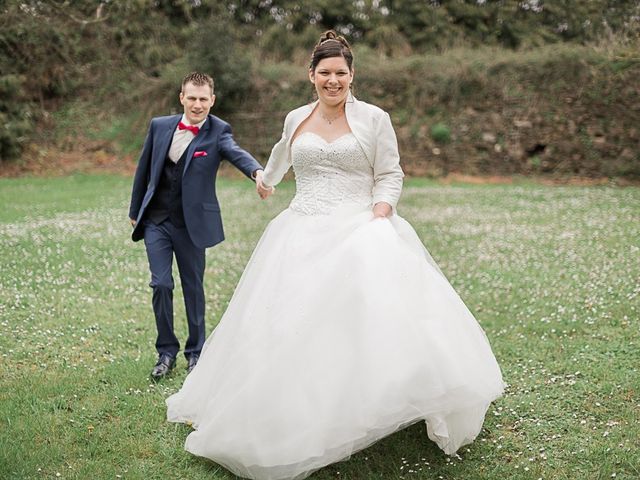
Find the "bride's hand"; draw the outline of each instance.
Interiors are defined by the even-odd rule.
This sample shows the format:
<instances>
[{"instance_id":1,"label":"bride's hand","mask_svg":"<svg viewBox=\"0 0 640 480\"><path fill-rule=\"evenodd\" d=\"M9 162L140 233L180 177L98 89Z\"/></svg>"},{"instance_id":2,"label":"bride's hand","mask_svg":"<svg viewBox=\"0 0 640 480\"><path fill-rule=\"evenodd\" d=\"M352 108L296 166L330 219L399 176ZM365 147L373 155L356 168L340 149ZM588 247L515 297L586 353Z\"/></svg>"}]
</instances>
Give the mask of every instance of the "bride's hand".
<instances>
[{"instance_id":1,"label":"bride's hand","mask_svg":"<svg viewBox=\"0 0 640 480\"><path fill-rule=\"evenodd\" d=\"M386 218L390 216L392 212L392 208L391 205L385 202L379 202L374 205L373 210L374 218Z\"/></svg>"},{"instance_id":2,"label":"bride's hand","mask_svg":"<svg viewBox=\"0 0 640 480\"><path fill-rule=\"evenodd\" d=\"M275 189L273 186L269 187L263 184L262 178L263 174L261 170L256 173L256 190L261 199L265 199L274 193Z\"/></svg>"}]
</instances>

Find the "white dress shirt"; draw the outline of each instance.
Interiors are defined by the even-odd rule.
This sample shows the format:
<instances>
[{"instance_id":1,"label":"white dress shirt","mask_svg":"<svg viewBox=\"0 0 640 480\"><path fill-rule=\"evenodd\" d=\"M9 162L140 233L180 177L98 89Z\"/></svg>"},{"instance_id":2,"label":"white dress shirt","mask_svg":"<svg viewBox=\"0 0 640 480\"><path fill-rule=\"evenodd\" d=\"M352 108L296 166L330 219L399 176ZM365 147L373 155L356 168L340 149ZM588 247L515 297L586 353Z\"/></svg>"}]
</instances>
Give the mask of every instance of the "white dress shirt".
<instances>
[{"instance_id":1,"label":"white dress shirt","mask_svg":"<svg viewBox=\"0 0 640 480\"><path fill-rule=\"evenodd\" d=\"M184 152L195 136L190 130L181 130L177 127L176 127L171 144L169 152L169 158L175 163L177 163ZM190 125L184 114L183 115L181 121L186 125ZM206 120L194 125L201 129Z\"/></svg>"}]
</instances>

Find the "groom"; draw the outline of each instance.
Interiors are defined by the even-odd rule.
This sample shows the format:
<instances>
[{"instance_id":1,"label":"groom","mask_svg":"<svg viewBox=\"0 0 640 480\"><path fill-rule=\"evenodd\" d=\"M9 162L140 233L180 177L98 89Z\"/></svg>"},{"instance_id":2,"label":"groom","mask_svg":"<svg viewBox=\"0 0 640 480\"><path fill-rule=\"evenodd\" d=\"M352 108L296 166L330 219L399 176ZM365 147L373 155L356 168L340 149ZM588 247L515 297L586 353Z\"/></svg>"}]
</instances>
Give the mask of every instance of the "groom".
<instances>
[{"instance_id":1,"label":"groom","mask_svg":"<svg viewBox=\"0 0 640 480\"><path fill-rule=\"evenodd\" d=\"M189 332L184 350L188 373L195 367L205 340L205 300L203 286L203 278L205 267L205 249L223 241L224 237L219 205L216 197L215 184L216 175L222 159L226 159L247 176L261 184L262 167L251 155L236 144L229 124L209 113L215 101L213 78L205 74L194 72L184 77L179 97L184 109L183 114L152 118L134 178L129 215L133 227L132 240L144 239L151 275L152 301L157 329L156 345L158 360L151 373L154 379L161 379L174 368L180 345L173 328L173 291L172 262L175 254L181 280ZM268 192L258 189L261 198L268 196Z\"/></svg>"}]
</instances>

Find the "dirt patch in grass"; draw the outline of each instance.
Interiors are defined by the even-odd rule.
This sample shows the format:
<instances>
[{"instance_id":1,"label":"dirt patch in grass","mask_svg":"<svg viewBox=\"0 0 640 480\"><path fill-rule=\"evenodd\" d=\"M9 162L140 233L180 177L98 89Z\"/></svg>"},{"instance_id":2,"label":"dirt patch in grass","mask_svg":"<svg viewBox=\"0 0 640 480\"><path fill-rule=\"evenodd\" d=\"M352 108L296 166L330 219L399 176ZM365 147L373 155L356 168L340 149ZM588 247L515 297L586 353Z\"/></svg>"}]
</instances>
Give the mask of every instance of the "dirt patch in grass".
<instances>
[{"instance_id":1,"label":"dirt patch in grass","mask_svg":"<svg viewBox=\"0 0 640 480\"><path fill-rule=\"evenodd\" d=\"M27 147L25 153L20 160L3 164L0 169L0 176L5 178L27 176L49 177L54 176L64 176L76 173L105 173L125 175L134 175L137 160L129 156L122 156L115 153L111 145L107 142L80 140L71 150L55 146L44 149L42 145L32 144Z\"/></svg>"}]
</instances>

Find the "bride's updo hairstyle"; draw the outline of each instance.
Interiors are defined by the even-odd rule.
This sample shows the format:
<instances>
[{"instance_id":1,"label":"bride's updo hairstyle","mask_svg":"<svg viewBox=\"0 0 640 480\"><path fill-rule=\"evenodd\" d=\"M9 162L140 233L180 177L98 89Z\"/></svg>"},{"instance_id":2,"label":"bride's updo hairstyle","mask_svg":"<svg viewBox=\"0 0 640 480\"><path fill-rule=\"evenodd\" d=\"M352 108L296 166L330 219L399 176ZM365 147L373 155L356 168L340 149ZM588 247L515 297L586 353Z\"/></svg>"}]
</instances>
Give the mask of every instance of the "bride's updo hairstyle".
<instances>
[{"instance_id":1,"label":"bride's updo hairstyle","mask_svg":"<svg viewBox=\"0 0 640 480\"><path fill-rule=\"evenodd\" d=\"M311 56L310 68L313 72L322 59L336 57L343 57L348 65L349 70L352 70L353 57L350 45L344 37L336 34L332 29L323 33L315 47Z\"/></svg>"}]
</instances>

